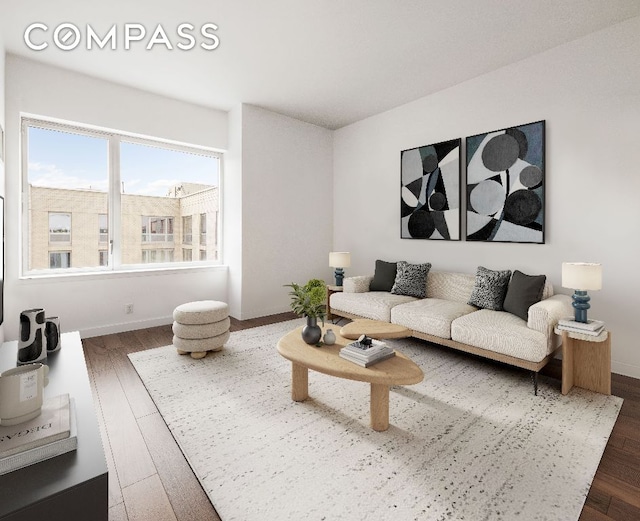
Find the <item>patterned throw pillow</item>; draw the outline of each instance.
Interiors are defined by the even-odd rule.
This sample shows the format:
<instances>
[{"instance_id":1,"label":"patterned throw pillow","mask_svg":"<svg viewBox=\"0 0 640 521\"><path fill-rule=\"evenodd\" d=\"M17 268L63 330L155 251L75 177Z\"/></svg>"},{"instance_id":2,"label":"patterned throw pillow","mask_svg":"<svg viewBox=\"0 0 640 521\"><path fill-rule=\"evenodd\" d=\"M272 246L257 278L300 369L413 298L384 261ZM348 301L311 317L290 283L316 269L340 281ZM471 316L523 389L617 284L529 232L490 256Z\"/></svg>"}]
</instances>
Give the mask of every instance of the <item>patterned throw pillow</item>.
<instances>
[{"instance_id":1,"label":"patterned throw pillow","mask_svg":"<svg viewBox=\"0 0 640 521\"><path fill-rule=\"evenodd\" d=\"M511 270L495 271L479 266L477 269L475 284L470 298L468 304L481 308L500 311L503 310L503 305L511 274Z\"/></svg>"},{"instance_id":2,"label":"patterned throw pillow","mask_svg":"<svg viewBox=\"0 0 640 521\"><path fill-rule=\"evenodd\" d=\"M410 264L404 261L397 262L397 272L394 284L391 290L391 294L405 295L420 298L426 298L426 285L428 273L431 267L431 263L419 264Z\"/></svg>"}]
</instances>

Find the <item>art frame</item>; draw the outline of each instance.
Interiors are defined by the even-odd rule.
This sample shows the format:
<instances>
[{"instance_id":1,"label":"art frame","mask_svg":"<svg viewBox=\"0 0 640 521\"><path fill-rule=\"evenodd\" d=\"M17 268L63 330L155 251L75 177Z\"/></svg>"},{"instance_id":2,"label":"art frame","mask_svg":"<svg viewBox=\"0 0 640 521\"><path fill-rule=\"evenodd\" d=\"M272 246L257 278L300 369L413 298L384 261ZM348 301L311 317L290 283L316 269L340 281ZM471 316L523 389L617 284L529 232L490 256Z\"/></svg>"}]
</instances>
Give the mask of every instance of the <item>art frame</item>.
<instances>
[{"instance_id":1,"label":"art frame","mask_svg":"<svg viewBox=\"0 0 640 521\"><path fill-rule=\"evenodd\" d=\"M0 125L0 161L4 163L4 148L5 150L4 143L4 131L2 125Z\"/></svg>"},{"instance_id":2,"label":"art frame","mask_svg":"<svg viewBox=\"0 0 640 521\"><path fill-rule=\"evenodd\" d=\"M466 138L466 241L472 241L545 244L545 121L543 120L472 136Z\"/></svg>"},{"instance_id":3,"label":"art frame","mask_svg":"<svg viewBox=\"0 0 640 521\"><path fill-rule=\"evenodd\" d=\"M461 138L451 140L401 151L401 164L400 171L401 185L400 204L401 208L400 225L400 235L402 239L420 239L461 241Z\"/></svg>"}]
</instances>

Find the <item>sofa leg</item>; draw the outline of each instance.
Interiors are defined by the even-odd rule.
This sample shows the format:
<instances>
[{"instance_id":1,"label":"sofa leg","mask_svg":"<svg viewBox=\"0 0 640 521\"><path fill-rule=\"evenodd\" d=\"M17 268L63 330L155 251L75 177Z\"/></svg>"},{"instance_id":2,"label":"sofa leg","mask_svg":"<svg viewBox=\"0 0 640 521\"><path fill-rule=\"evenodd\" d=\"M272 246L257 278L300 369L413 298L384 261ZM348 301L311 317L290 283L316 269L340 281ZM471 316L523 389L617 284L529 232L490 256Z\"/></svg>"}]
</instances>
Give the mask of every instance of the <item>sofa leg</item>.
<instances>
[{"instance_id":1,"label":"sofa leg","mask_svg":"<svg viewBox=\"0 0 640 521\"><path fill-rule=\"evenodd\" d=\"M532 371L531 376L534 387L534 395L537 396L538 394L538 372L534 371Z\"/></svg>"}]
</instances>

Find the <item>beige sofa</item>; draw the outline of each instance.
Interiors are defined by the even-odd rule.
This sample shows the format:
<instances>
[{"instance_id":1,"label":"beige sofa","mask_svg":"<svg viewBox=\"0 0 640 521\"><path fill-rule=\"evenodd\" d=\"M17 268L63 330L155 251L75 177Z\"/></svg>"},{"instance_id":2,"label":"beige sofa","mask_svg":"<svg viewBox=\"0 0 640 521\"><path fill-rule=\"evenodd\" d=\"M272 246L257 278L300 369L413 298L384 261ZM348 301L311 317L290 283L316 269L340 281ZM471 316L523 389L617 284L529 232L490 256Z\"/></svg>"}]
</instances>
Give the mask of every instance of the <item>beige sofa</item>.
<instances>
[{"instance_id":1,"label":"beige sofa","mask_svg":"<svg viewBox=\"0 0 640 521\"><path fill-rule=\"evenodd\" d=\"M449 272L428 271L426 298L422 299L380 291L368 291L372 276L349 277L344 279L344 290L331 295L328 304L330 314L352 319L365 318L389 322L407 327L412 331L412 336L435 343L478 355L532 371L535 392L537 393L537 374L553 357L560 343L560 337L553 332L559 319L572 315L571 298L566 295L553 295L553 285L546 281L541 301L529 307L527 321L508 312L479 309L468 304L475 282L475 275Z\"/></svg>"}]
</instances>

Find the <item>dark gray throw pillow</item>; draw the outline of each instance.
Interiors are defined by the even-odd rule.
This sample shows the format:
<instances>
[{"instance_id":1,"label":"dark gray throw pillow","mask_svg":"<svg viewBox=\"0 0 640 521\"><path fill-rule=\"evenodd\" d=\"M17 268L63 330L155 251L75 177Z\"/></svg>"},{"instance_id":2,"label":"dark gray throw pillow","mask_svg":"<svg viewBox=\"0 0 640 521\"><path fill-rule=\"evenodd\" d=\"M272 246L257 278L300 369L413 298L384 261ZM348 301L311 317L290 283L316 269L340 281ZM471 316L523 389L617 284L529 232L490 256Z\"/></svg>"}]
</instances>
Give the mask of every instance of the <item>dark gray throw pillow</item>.
<instances>
[{"instance_id":1,"label":"dark gray throw pillow","mask_svg":"<svg viewBox=\"0 0 640 521\"><path fill-rule=\"evenodd\" d=\"M511 274L511 270L498 271L490 270L479 265L477 269L475 284L470 298L468 304L481 308L500 311L502 310L505 297Z\"/></svg>"},{"instance_id":2,"label":"dark gray throw pillow","mask_svg":"<svg viewBox=\"0 0 640 521\"><path fill-rule=\"evenodd\" d=\"M528 308L541 300L546 279L546 275L531 276L515 270L509 284L503 306L504 310L513 314L525 320L528 320Z\"/></svg>"},{"instance_id":3,"label":"dark gray throw pillow","mask_svg":"<svg viewBox=\"0 0 640 521\"><path fill-rule=\"evenodd\" d=\"M390 292L394 294L410 296L420 298L426 298L426 286L428 273L431 267L431 263L417 264L410 264L404 261L397 262L397 272L394 284Z\"/></svg>"},{"instance_id":4,"label":"dark gray throw pillow","mask_svg":"<svg viewBox=\"0 0 640 521\"><path fill-rule=\"evenodd\" d=\"M397 262L388 262L380 260L376 260L374 277L370 284L369 291L381 291L390 292L392 289L396 278L397 270Z\"/></svg>"}]
</instances>

